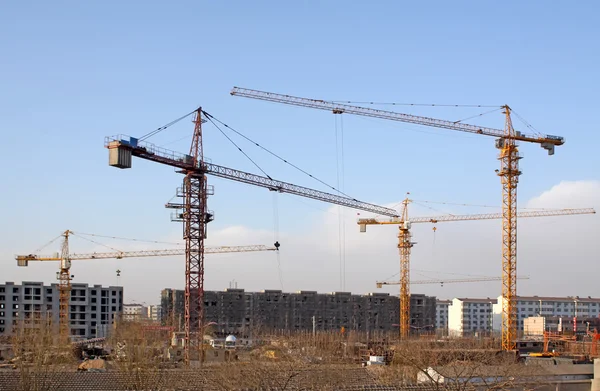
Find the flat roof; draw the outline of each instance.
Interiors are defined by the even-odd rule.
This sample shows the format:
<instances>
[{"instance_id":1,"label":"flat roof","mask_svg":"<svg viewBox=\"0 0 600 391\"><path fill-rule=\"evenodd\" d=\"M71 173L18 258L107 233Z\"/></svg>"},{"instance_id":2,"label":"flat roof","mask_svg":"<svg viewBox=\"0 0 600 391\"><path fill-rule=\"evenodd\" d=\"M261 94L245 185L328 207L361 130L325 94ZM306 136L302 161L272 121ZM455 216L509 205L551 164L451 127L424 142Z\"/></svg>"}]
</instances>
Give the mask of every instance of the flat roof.
<instances>
[{"instance_id":1,"label":"flat roof","mask_svg":"<svg viewBox=\"0 0 600 391\"><path fill-rule=\"evenodd\" d=\"M485 299L477 298L455 298L457 299L464 302L479 303L493 304L497 304L497 299L493 299L489 298Z\"/></svg>"}]
</instances>

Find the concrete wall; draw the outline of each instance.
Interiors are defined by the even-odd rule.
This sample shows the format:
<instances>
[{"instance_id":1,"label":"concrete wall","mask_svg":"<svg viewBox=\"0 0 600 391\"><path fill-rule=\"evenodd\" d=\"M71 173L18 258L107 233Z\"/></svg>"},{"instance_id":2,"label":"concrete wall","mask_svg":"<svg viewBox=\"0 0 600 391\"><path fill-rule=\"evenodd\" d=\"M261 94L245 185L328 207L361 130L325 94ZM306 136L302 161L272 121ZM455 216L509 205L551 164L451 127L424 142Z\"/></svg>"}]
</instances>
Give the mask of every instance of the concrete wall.
<instances>
[{"instance_id":1,"label":"concrete wall","mask_svg":"<svg viewBox=\"0 0 600 391\"><path fill-rule=\"evenodd\" d=\"M524 320L524 336L543 336L546 328L545 323L545 317L530 317L525 319Z\"/></svg>"},{"instance_id":2,"label":"concrete wall","mask_svg":"<svg viewBox=\"0 0 600 391\"><path fill-rule=\"evenodd\" d=\"M448 311L448 327L449 335L458 337L461 336L471 336L479 333L486 334L490 334L495 326L492 311L496 299L482 299L460 298L453 299Z\"/></svg>"},{"instance_id":3,"label":"concrete wall","mask_svg":"<svg viewBox=\"0 0 600 391\"><path fill-rule=\"evenodd\" d=\"M595 359L594 362L594 377L591 383L591 391L600 391L600 359Z\"/></svg>"}]
</instances>

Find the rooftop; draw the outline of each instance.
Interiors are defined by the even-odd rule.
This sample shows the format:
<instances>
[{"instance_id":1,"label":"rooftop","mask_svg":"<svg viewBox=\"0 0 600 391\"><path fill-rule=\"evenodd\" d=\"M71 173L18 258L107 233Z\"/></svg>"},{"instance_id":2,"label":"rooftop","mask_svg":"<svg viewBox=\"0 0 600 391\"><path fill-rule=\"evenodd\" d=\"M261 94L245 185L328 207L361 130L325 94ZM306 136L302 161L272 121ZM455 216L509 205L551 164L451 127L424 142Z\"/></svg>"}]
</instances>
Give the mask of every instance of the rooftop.
<instances>
[{"instance_id":1,"label":"rooftop","mask_svg":"<svg viewBox=\"0 0 600 391\"><path fill-rule=\"evenodd\" d=\"M441 367L432 367L431 369L445 377L453 378L472 377L470 378L483 377L520 377L551 376L576 375L588 375L593 376L594 368L594 364L575 364L545 365L533 364L529 365L517 364L509 365L474 365L470 366L464 365L457 365Z\"/></svg>"},{"instance_id":2,"label":"rooftop","mask_svg":"<svg viewBox=\"0 0 600 391\"><path fill-rule=\"evenodd\" d=\"M469 303L480 303L493 304L497 304L497 299L485 298L486 299L476 298L455 298L458 300Z\"/></svg>"},{"instance_id":3,"label":"rooftop","mask_svg":"<svg viewBox=\"0 0 600 391\"><path fill-rule=\"evenodd\" d=\"M593 302L600 303L600 298L593 298L589 296L588 297L570 296L563 297L543 296L537 296L517 296L517 300L522 301L535 301L539 302L540 300L545 301L551 301L572 302L576 301L581 302Z\"/></svg>"}]
</instances>

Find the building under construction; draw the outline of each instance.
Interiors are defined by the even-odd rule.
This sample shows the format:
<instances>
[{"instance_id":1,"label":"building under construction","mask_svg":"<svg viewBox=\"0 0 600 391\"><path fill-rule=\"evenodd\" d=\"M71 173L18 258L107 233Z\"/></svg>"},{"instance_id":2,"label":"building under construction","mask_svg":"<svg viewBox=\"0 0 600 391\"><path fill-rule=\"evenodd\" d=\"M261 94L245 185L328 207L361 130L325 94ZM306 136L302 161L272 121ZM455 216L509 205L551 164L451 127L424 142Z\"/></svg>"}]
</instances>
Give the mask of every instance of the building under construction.
<instances>
[{"instance_id":1,"label":"building under construction","mask_svg":"<svg viewBox=\"0 0 600 391\"><path fill-rule=\"evenodd\" d=\"M83 339L107 336L112 328L115 321L122 312L123 300L123 287L92 285L81 283L73 283L69 301L69 309L68 328L71 339ZM39 317L50 319L54 325L58 325L59 317L59 284L46 285L42 282L23 281L20 285L13 282L0 283L0 337L11 335L16 327L24 322Z\"/></svg>"},{"instance_id":2,"label":"building under construction","mask_svg":"<svg viewBox=\"0 0 600 391\"><path fill-rule=\"evenodd\" d=\"M380 332L397 330L399 318L399 298L385 293L373 293L358 295L347 292L318 293L314 291L300 291L293 293L287 293L280 290L264 290L260 292L246 292L242 289L230 289L222 291L206 291L204 296L205 314L205 322L213 327L219 334L234 334L248 336L260 331L301 331L350 330L366 332ZM411 297L411 329L415 332L431 332L435 329L436 315L436 298L414 293ZM183 326L184 298L184 290L164 289L161 293L162 323L179 329Z\"/></svg>"}]
</instances>

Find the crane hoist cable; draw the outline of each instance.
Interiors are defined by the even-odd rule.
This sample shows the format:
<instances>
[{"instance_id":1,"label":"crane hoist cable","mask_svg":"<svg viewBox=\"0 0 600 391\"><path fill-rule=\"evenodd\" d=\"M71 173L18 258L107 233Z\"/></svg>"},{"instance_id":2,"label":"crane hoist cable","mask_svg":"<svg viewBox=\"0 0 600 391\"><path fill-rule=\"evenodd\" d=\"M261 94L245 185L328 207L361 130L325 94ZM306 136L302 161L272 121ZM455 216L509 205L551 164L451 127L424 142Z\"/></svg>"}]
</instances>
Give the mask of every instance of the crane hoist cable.
<instances>
[{"instance_id":1,"label":"crane hoist cable","mask_svg":"<svg viewBox=\"0 0 600 391\"><path fill-rule=\"evenodd\" d=\"M413 200L414 203L438 204L442 205L463 206L472 207L493 208L499 209L502 207L500 206L487 205L479 204L473 204L459 203L445 202L437 201L417 200Z\"/></svg>"},{"instance_id":2,"label":"crane hoist cable","mask_svg":"<svg viewBox=\"0 0 600 391\"><path fill-rule=\"evenodd\" d=\"M488 278L492 276L481 275L477 275L462 273L443 272L437 271L417 269L410 268L411 274L415 274L420 276L426 279L437 280L441 277L432 277L422 273L432 273L435 275L448 275L457 276L465 278ZM380 281L386 282L398 276L401 272L396 273Z\"/></svg>"},{"instance_id":3,"label":"crane hoist cable","mask_svg":"<svg viewBox=\"0 0 600 391\"><path fill-rule=\"evenodd\" d=\"M490 277L490 276L474 274L461 273L449 272L443 272L430 270L416 269L411 269L411 271L418 272L427 273L440 274L458 276L463 277L484 278Z\"/></svg>"},{"instance_id":4,"label":"crane hoist cable","mask_svg":"<svg viewBox=\"0 0 600 391\"><path fill-rule=\"evenodd\" d=\"M460 203L444 202L438 201L416 200L411 200L415 203L436 204L444 205L459 206L470 207L485 208L489 208L500 209L503 207L496 205L474 204ZM535 210L539 211L550 210L547 208L527 208L523 207L525 208L520 208L520 210Z\"/></svg>"},{"instance_id":5,"label":"crane hoist cable","mask_svg":"<svg viewBox=\"0 0 600 391\"><path fill-rule=\"evenodd\" d=\"M357 104L380 105L403 106L411 106L434 107L453 107L476 108L498 108L502 105L484 105L462 104L437 104L415 103L409 103L387 102L361 101L329 101L332 103Z\"/></svg>"},{"instance_id":6,"label":"crane hoist cable","mask_svg":"<svg viewBox=\"0 0 600 391\"><path fill-rule=\"evenodd\" d=\"M78 235L72 232L71 233L72 235L77 236L82 239L90 242L94 244L102 246L112 250L116 252L122 252L122 250L109 246L99 242L92 239L86 238Z\"/></svg>"},{"instance_id":7,"label":"crane hoist cable","mask_svg":"<svg viewBox=\"0 0 600 391\"><path fill-rule=\"evenodd\" d=\"M436 233L437 229L435 225L432 228L433 233L432 248L432 262L435 263L436 261Z\"/></svg>"},{"instance_id":8,"label":"crane hoist cable","mask_svg":"<svg viewBox=\"0 0 600 391\"><path fill-rule=\"evenodd\" d=\"M274 242L277 248L279 244L279 215L278 200L278 196L277 192L273 192L273 220ZM284 291L283 274L281 267L281 262L280 253L278 250L276 255L277 259L278 276L280 284L281 290Z\"/></svg>"},{"instance_id":9,"label":"crane hoist cable","mask_svg":"<svg viewBox=\"0 0 600 391\"><path fill-rule=\"evenodd\" d=\"M198 110L199 109L194 109L193 111L178 118L172 121L167 124L160 127L144 135L139 138L139 141L143 141L157 134L171 126L188 117L193 114L195 114Z\"/></svg>"},{"instance_id":10,"label":"crane hoist cable","mask_svg":"<svg viewBox=\"0 0 600 391\"><path fill-rule=\"evenodd\" d=\"M166 142L161 144L160 147L165 147L169 145L171 145L180 141L190 138L189 134L184 136L179 138L171 141Z\"/></svg>"},{"instance_id":11,"label":"crane hoist cable","mask_svg":"<svg viewBox=\"0 0 600 391\"><path fill-rule=\"evenodd\" d=\"M498 108L481 113L475 115L460 119L461 120L454 121L454 123L458 123L475 118L477 118L483 116L487 114L494 113L494 112L502 110L502 107L498 107Z\"/></svg>"},{"instance_id":12,"label":"crane hoist cable","mask_svg":"<svg viewBox=\"0 0 600 391\"><path fill-rule=\"evenodd\" d=\"M336 179L338 191L339 194L345 194L343 193L345 186L345 167L344 144L344 132L343 115L334 116L335 124L335 144L336 166ZM345 226L344 209L340 206L338 206L338 241L340 284L341 291L345 291L346 279L346 243ZM338 118L339 116L339 125L338 122Z\"/></svg>"},{"instance_id":13,"label":"crane hoist cable","mask_svg":"<svg viewBox=\"0 0 600 391\"><path fill-rule=\"evenodd\" d=\"M339 281L340 291L343 291L343 270L342 247L342 232L341 228L342 224L342 208L338 204L338 265ZM334 117L335 152L336 168L336 186L338 190L341 190L340 183L340 167L339 144L338 117L336 114Z\"/></svg>"},{"instance_id":14,"label":"crane hoist cable","mask_svg":"<svg viewBox=\"0 0 600 391\"><path fill-rule=\"evenodd\" d=\"M203 113L207 118L212 119L235 133L249 142L253 144L259 148L270 154L279 160L292 167L304 174L320 183L325 186L337 192L339 192L339 190L320 179L304 170L296 165L292 163L253 140L246 136L242 133L208 113L203 110ZM342 192L339 193L353 200L354 198Z\"/></svg>"},{"instance_id":15,"label":"crane hoist cable","mask_svg":"<svg viewBox=\"0 0 600 391\"><path fill-rule=\"evenodd\" d=\"M63 234L61 234L59 235L48 242L37 249L33 252L34 254L39 252L48 246L53 243L57 240L61 238L63 238Z\"/></svg>"},{"instance_id":16,"label":"crane hoist cable","mask_svg":"<svg viewBox=\"0 0 600 391\"><path fill-rule=\"evenodd\" d=\"M95 234L76 232L77 236L90 236L102 238L122 240L139 242L159 244L184 245L183 244L182 242L171 242L152 240L137 239L133 238L114 236Z\"/></svg>"},{"instance_id":17,"label":"crane hoist cable","mask_svg":"<svg viewBox=\"0 0 600 391\"><path fill-rule=\"evenodd\" d=\"M212 124L238 149L239 153L240 152L252 163L269 179L272 179L257 163L230 138L213 120L213 117L205 113L205 115Z\"/></svg>"},{"instance_id":18,"label":"crane hoist cable","mask_svg":"<svg viewBox=\"0 0 600 391\"><path fill-rule=\"evenodd\" d=\"M542 133L540 132L527 121L520 115L513 110L512 109L512 113L528 128L537 135L542 137Z\"/></svg>"},{"instance_id":19,"label":"crane hoist cable","mask_svg":"<svg viewBox=\"0 0 600 391\"><path fill-rule=\"evenodd\" d=\"M446 211L445 211L428 206L420 203L421 202L416 202L413 200L411 200L412 203L416 205L418 205L424 208L432 210L432 211L442 213L442 214L450 216L454 216L454 215Z\"/></svg>"},{"instance_id":20,"label":"crane hoist cable","mask_svg":"<svg viewBox=\"0 0 600 391\"><path fill-rule=\"evenodd\" d=\"M341 146L341 191L345 191L345 163L344 130L344 126L343 115L340 115L340 124ZM342 231L342 235L343 267L343 291L347 290L346 289L346 221L344 217L344 210L341 211Z\"/></svg>"}]
</instances>

